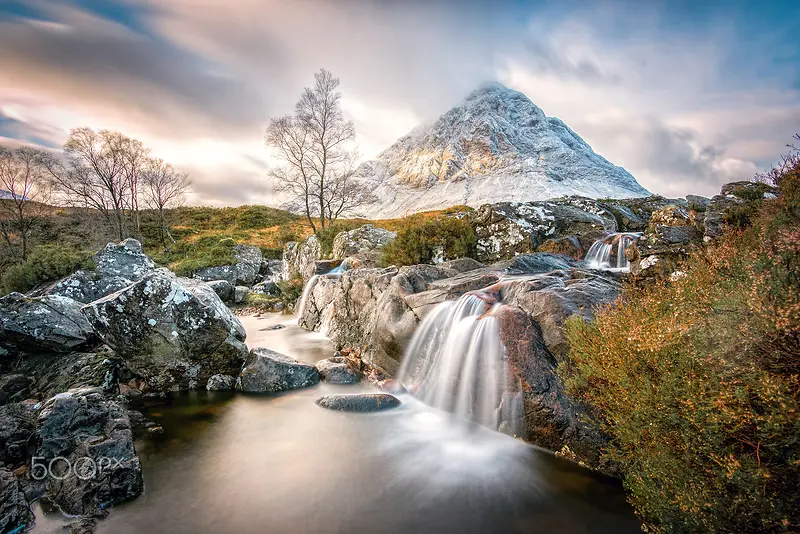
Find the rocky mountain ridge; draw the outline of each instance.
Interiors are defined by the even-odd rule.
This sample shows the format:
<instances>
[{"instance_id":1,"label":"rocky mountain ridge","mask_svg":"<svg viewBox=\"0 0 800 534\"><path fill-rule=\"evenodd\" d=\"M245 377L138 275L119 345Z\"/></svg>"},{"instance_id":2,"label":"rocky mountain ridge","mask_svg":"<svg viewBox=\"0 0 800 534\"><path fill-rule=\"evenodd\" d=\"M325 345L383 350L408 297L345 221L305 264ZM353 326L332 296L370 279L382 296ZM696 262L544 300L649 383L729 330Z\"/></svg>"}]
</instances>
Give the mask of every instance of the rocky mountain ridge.
<instances>
[{"instance_id":1,"label":"rocky mountain ridge","mask_svg":"<svg viewBox=\"0 0 800 534\"><path fill-rule=\"evenodd\" d=\"M376 180L376 203L363 209L372 218L394 217L425 210L443 208L460 204L475 206L485 203L540 200L569 195L579 195L594 198L618 198L646 196L650 194L628 172L595 153L585 141L558 118L548 116L525 95L495 83L482 86L432 124L417 127L379 155L376 160L365 162L358 170L359 176Z\"/></svg>"}]
</instances>

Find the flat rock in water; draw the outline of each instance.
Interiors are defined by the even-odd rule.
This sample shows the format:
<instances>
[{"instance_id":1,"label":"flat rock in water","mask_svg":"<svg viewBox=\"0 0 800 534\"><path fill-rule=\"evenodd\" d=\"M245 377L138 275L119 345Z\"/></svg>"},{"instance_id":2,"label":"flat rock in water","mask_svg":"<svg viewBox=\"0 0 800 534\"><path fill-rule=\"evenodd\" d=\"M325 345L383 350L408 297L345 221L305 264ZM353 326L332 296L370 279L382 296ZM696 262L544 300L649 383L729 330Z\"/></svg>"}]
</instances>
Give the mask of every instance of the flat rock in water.
<instances>
[{"instance_id":1,"label":"flat rock in water","mask_svg":"<svg viewBox=\"0 0 800 534\"><path fill-rule=\"evenodd\" d=\"M249 352L246 362L236 383L236 390L253 393L276 392L311 386L319 382L319 374L313 366L298 361L290 357L266 348L254 348Z\"/></svg>"},{"instance_id":2,"label":"flat rock in water","mask_svg":"<svg viewBox=\"0 0 800 534\"><path fill-rule=\"evenodd\" d=\"M341 356L336 356L319 361L316 366L321 378L328 383L337 384L352 384L360 382L360 374L350 366L345 358Z\"/></svg>"},{"instance_id":3,"label":"flat rock in water","mask_svg":"<svg viewBox=\"0 0 800 534\"><path fill-rule=\"evenodd\" d=\"M354 412L370 412L386 410L398 407L402 402L392 395L385 393L372 393L370 394L336 394L323 396L316 401L317 405L332 410Z\"/></svg>"}]
</instances>

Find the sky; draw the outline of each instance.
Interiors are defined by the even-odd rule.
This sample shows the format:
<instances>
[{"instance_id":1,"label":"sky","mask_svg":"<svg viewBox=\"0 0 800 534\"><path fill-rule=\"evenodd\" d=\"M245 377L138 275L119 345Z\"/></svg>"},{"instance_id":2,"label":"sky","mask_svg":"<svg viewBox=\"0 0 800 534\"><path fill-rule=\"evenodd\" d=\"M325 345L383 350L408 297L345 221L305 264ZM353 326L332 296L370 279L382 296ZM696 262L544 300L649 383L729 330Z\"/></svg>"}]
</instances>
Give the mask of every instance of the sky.
<instances>
[{"instance_id":1,"label":"sky","mask_svg":"<svg viewBox=\"0 0 800 534\"><path fill-rule=\"evenodd\" d=\"M340 78L344 113L355 123L358 146L365 159L372 158L420 123L434 120L485 81L496 81L524 93L550 116L560 117L601 155L632 173L650 191L672 197L716 194L724 182L747 179L776 162L800 126L800 3L794 1L663 1L361 0L117 0L0 0L0 145L30 144L59 150L73 128L84 126L117 130L144 142L156 155L189 172L194 184L188 203L213 205L272 204L277 200L266 173L274 162L262 139L270 118L291 113L303 87L312 85L314 72L324 67Z\"/></svg>"}]
</instances>

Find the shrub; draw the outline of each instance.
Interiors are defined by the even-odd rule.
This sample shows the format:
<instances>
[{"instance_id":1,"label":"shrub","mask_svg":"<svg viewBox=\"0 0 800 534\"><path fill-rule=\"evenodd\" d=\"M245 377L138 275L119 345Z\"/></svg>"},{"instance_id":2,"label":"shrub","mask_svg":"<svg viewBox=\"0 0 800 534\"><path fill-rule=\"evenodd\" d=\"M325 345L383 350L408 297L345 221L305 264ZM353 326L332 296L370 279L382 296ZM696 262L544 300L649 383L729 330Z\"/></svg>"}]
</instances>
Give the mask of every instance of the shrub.
<instances>
[{"instance_id":1,"label":"shrub","mask_svg":"<svg viewBox=\"0 0 800 534\"><path fill-rule=\"evenodd\" d=\"M587 403L610 441L604 455L619 466L631 501L650 532L779 532L800 530L800 401L800 158L790 158L772 178L780 190L778 199L764 201L751 219L753 226L744 230L731 229L719 243L693 255L681 269L683 275L647 288L628 288L618 304L600 310L594 323L572 318L565 328L571 348L570 360L559 367L569 392Z\"/></svg>"},{"instance_id":2,"label":"shrub","mask_svg":"<svg viewBox=\"0 0 800 534\"><path fill-rule=\"evenodd\" d=\"M386 245L382 250L382 264L396 266L431 263L438 254L443 253L445 259L452 259L464 257L472 257L476 256L477 236L474 228L467 220L448 217L425 218L419 217L409 220L408 225L399 231L397 237Z\"/></svg>"},{"instance_id":3,"label":"shrub","mask_svg":"<svg viewBox=\"0 0 800 534\"><path fill-rule=\"evenodd\" d=\"M189 276L201 269L211 267L234 264L235 260L232 249L236 245L236 241L229 237L205 236L192 243L181 242L169 253L157 258L160 263L168 263L171 270L180 276Z\"/></svg>"},{"instance_id":4,"label":"shrub","mask_svg":"<svg viewBox=\"0 0 800 534\"><path fill-rule=\"evenodd\" d=\"M301 275L296 275L290 279L277 282L277 284L281 292L280 298L288 308L289 305L294 305L302 295L304 285L304 281Z\"/></svg>"},{"instance_id":5,"label":"shrub","mask_svg":"<svg viewBox=\"0 0 800 534\"><path fill-rule=\"evenodd\" d=\"M4 294L16 291L24 293L46 282L54 281L70 274L79 269L93 269L92 252L59 245L41 245L32 250L25 261L12 265L5 270L0 285Z\"/></svg>"}]
</instances>

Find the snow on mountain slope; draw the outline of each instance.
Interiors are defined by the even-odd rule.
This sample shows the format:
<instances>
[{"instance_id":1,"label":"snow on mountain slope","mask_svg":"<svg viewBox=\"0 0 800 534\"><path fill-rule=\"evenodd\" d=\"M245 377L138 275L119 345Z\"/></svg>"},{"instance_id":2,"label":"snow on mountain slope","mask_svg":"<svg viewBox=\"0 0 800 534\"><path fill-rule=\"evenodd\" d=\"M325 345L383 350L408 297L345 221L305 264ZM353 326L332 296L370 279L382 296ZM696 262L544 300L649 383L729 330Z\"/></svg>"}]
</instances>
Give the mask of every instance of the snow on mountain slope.
<instances>
[{"instance_id":1,"label":"snow on mountain slope","mask_svg":"<svg viewBox=\"0 0 800 534\"><path fill-rule=\"evenodd\" d=\"M358 174L378 183L375 193L379 201L362 209L370 217L397 217L420 211L443 208L459 204L474 206L493 202L540 200L568 195L580 195L595 198L645 197L650 194L622 167L615 166L592 150L590 146L558 118L549 117L523 94L495 83L484 85L469 95L466 100L443 115L432 125L417 127L379 155L376 160L366 162L359 167Z\"/></svg>"}]
</instances>

